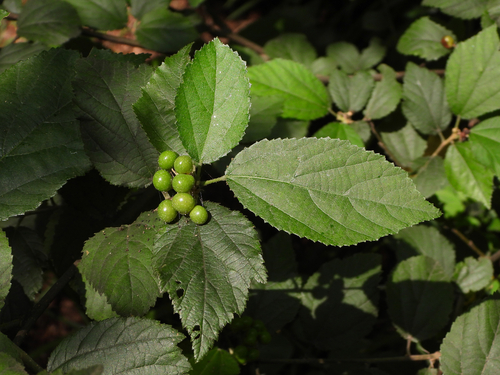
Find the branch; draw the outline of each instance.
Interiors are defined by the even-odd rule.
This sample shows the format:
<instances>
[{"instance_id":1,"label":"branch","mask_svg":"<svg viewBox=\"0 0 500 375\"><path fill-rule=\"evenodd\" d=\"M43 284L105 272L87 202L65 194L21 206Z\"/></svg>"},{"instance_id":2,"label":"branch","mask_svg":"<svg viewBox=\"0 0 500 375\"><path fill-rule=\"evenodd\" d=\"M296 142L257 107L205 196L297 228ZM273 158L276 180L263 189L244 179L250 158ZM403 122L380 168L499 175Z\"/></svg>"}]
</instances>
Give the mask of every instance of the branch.
<instances>
[{"instance_id":1,"label":"branch","mask_svg":"<svg viewBox=\"0 0 500 375\"><path fill-rule=\"evenodd\" d=\"M468 246L477 254L481 257L485 257L485 254L474 244L472 240L470 240L457 229L456 228L452 228L451 231L457 236Z\"/></svg>"}]
</instances>

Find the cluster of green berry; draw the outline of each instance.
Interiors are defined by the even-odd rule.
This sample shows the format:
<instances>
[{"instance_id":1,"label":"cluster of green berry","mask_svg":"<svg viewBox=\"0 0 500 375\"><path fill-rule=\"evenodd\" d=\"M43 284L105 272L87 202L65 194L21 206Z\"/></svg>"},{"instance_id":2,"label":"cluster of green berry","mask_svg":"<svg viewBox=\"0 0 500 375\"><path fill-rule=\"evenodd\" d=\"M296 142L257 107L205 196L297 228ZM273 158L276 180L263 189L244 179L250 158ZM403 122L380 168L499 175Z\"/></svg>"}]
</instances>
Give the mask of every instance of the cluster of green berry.
<instances>
[{"instance_id":1,"label":"cluster of green berry","mask_svg":"<svg viewBox=\"0 0 500 375\"><path fill-rule=\"evenodd\" d=\"M240 344L234 348L233 355L239 363L244 364L258 360L260 353L257 347L258 344L268 344L272 339L271 335L261 320L255 319L249 316L244 316L240 317L236 317L231 324L231 330L239 336Z\"/></svg>"},{"instance_id":2,"label":"cluster of green berry","mask_svg":"<svg viewBox=\"0 0 500 375\"><path fill-rule=\"evenodd\" d=\"M186 155L179 156L175 151L165 151L159 156L158 163L161 169L156 172L153 177L153 184L158 191L167 192L172 189L177 193L170 199L166 199L161 202L158 207L158 217L168 223L175 220L179 213L185 215L189 214L191 220L196 224L201 225L206 223L208 219L208 213L205 208L200 205L196 205L195 199L191 193L195 185L195 179L192 174L193 170L193 162L190 156Z\"/></svg>"}]
</instances>

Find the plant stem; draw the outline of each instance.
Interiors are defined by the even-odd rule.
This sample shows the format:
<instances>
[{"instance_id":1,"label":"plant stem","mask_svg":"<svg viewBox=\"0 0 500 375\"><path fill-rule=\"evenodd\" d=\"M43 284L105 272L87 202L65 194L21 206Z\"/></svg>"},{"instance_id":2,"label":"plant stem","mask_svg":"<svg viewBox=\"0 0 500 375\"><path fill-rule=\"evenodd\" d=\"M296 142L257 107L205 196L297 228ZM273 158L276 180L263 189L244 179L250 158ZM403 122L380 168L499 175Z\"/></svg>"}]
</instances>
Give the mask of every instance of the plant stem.
<instances>
[{"instance_id":1,"label":"plant stem","mask_svg":"<svg viewBox=\"0 0 500 375\"><path fill-rule=\"evenodd\" d=\"M485 257L485 254L474 244L472 240L470 240L457 229L456 228L452 228L451 231L458 237L477 254L481 257Z\"/></svg>"},{"instance_id":2,"label":"plant stem","mask_svg":"<svg viewBox=\"0 0 500 375\"><path fill-rule=\"evenodd\" d=\"M224 175L225 176L221 176L221 177L206 181L200 181L200 186L202 187L218 182L222 181L226 181L227 177Z\"/></svg>"}]
</instances>

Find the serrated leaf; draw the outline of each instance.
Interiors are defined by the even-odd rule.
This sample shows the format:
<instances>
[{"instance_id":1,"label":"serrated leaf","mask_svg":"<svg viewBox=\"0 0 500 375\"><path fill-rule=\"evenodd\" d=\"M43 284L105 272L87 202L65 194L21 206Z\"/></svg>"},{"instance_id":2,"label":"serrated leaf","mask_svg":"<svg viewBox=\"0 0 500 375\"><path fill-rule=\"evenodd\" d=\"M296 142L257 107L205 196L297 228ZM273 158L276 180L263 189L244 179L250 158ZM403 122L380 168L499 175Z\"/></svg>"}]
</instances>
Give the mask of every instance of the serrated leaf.
<instances>
[{"instance_id":1,"label":"serrated leaf","mask_svg":"<svg viewBox=\"0 0 500 375\"><path fill-rule=\"evenodd\" d=\"M319 348L325 350L332 350L341 348L352 344L369 333L378 315L378 302L379 292L378 287L381 272L380 257L374 254L357 254L343 260L336 259L324 264L317 273L313 274L304 286L301 294L303 308L299 315L301 319L305 335L309 341Z\"/></svg>"},{"instance_id":2,"label":"serrated leaf","mask_svg":"<svg viewBox=\"0 0 500 375\"><path fill-rule=\"evenodd\" d=\"M355 145L360 147L364 147L364 143L356 131L350 126L346 124L333 122L334 123L329 123L324 126L312 135L317 138L329 137L333 139L347 140L351 143Z\"/></svg>"},{"instance_id":3,"label":"serrated leaf","mask_svg":"<svg viewBox=\"0 0 500 375\"><path fill-rule=\"evenodd\" d=\"M3 308L5 301L10 289L12 276L12 271L13 267L12 262L13 258L11 250L6 236L4 231L0 229L0 310Z\"/></svg>"},{"instance_id":4,"label":"serrated leaf","mask_svg":"<svg viewBox=\"0 0 500 375\"><path fill-rule=\"evenodd\" d=\"M446 100L443 82L439 76L425 68L421 68L410 61L406 66L403 88L403 97L402 110L405 116L416 129L424 134L434 134L447 128L451 120L451 113Z\"/></svg>"},{"instance_id":5,"label":"serrated leaf","mask_svg":"<svg viewBox=\"0 0 500 375\"><path fill-rule=\"evenodd\" d=\"M366 48L360 53L359 52L355 45L347 42L339 42L329 45L326 50L327 57L333 58L340 66L343 71L348 74L352 74L358 71L369 69L380 62L383 58L385 54L385 47L381 45L379 40L376 38L372 38L368 47Z\"/></svg>"},{"instance_id":6,"label":"serrated leaf","mask_svg":"<svg viewBox=\"0 0 500 375\"><path fill-rule=\"evenodd\" d=\"M500 117L494 117L484 121L472 128L469 136L472 152L475 158L483 164L491 168L499 178L500 176Z\"/></svg>"},{"instance_id":7,"label":"serrated leaf","mask_svg":"<svg viewBox=\"0 0 500 375\"><path fill-rule=\"evenodd\" d=\"M500 301L496 298L491 298L474 307L469 311L458 317L451 327L451 329L444 339L440 349L442 355L440 359L442 371L447 375L472 374L493 375L497 374L500 367L500 349L498 345L498 334L500 327Z\"/></svg>"},{"instance_id":8,"label":"serrated leaf","mask_svg":"<svg viewBox=\"0 0 500 375\"><path fill-rule=\"evenodd\" d=\"M337 70L337 64L336 60L332 57L320 57L313 61L309 68L313 74L317 76L318 75L329 76L331 75L333 71Z\"/></svg>"},{"instance_id":9,"label":"serrated leaf","mask_svg":"<svg viewBox=\"0 0 500 375\"><path fill-rule=\"evenodd\" d=\"M302 64L307 67L311 65L317 56L315 48L311 45L304 34L289 33L287 34L283 34L276 38L269 40L264 46L265 53L271 58L280 58L294 61Z\"/></svg>"},{"instance_id":10,"label":"serrated leaf","mask_svg":"<svg viewBox=\"0 0 500 375\"><path fill-rule=\"evenodd\" d=\"M173 375L188 374L190 366L177 344L184 339L184 335L171 327L153 320L136 318L113 318L100 322L93 322L62 341L52 353L48 363L48 370L52 372L58 369L65 371L72 369L80 369L99 364L104 366L104 375L119 374L145 374L158 375L167 373Z\"/></svg>"},{"instance_id":11,"label":"serrated leaf","mask_svg":"<svg viewBox=\"0 0 500 375\"><path fill-rule=\"evenodd\" d=\"M75 90L75 101L82 111L81 122L81 128L86 150L94 165L105 179L114 184L132 187L142 187L149 184L153 175L157 168L157 161L158 153L150 143L132 109L132 104L136 102L141 93L140 88L146 85L152 72L150 68L144 64L136 68L136 63L126 56L114 54L109 51L100 51L94 50L90 56L84 59L80 59L76 64L77 74L73 83Z\"/></svg>"},{"instance_id":12,"label":"serrated leaf","mask_svg":"<svg viewBox=\"0 0 500 375\"><path fill-rule=\"evenodd\" d=\"M82 24L102 30L112 30L124 28L127 24L128 19L127 10L127 0L63 0L65 1L73 6L77 11Z\"/></svg>"},{"instance_id":13,"label":"serrated leaf","mask_svg":"<svg viewBox=\"0 0 500 375\"><path fill-rule=\"evenodd\" d=\"M496 24L482 31L470 39L458 44L448 60L446 67L445 86L447 99L452 112L467 119L476 117L500 108L500 64L499 39Z\"/></svg>"},{"instance_id":14,"label":"serrated leaf","mask_svg":"<svg viewBox=\"0 0 500 375\"><path fill-rule=\"evenodd\" d=\"M192 45L188 45L174 55L166 58L162 64L151 77L146 86L142 88L142 95L133 106L134 111L141 123L151 142L160 153L167 150L172 150L180 154L185 154L185 150L180 139L176 124L175 111L175 97L183 75L186 65L190 60L189 53Z\"/></svg>"},{"instance_id":15,"label":"serrated leaf","mask_svg":"<svg viewBox=\"0 0 500 375\"><path fill-rule=\"evenodd\" d=\"M487 258L482 258L476 259L472 257L468 257L456 265L454 280L461 289L463 293L475 292L484 288L490 284L492 280L494 270L491 260Z\"/></svg>"},{"instance_id":16,"label":"serrated leaf","mask_svg":"<svg viewBox=\"0 0 500 375\"><path fill-rule=\"evenodd\" d=\"M418 170L418 174L416 176L413 180L417 188L423 196L427 198L433 195L438 191L446 187L448 183L444 166L444 160L440 157L434 157L427 163L423 167Z\"/></svg>"},{"instance_id":17,"label":"serrated leaf","mask_svg":"<svg viewBox=\"0 0 500 375\"><path fill-rule=\"evenodd\" d=\"M92 287L92 286L86 279L82 274L82 279L85 285L85 312L88 317L93 320L99 321L119 316L115 311L113 311L112 307L108 302L106 296L100 293Z\"/></svg>"},{"instance_id":18,"label":"serrated leaf","mask_svg":"<svg viewBox=\"0 0 500 375\"><path fill-rule=\"evenodd\" d=\"M438 211L421 197L404 171L387 162L383 156L364 150L345 141L323 138L301 138L258 142L238 154L225 171L229 186L243 205L278 229L327 244L341 246L376 239L422 221L432 219L439 215Z\"/></svg>"},{"instance_id":19,"label":"serrated leaf","mask_svg":"<svg viewBox=\"0 0 500 375\"><path fill-rule=\"evenodd\" d=\"M145 14L160 8L168 8L170 0L130 0L130 11L134 17L140 20Z\"/></svg>"},{"instance_id":20,"label":"serrated leaf","mask_svg":"<svg viewBox=\"0 0 500 375\"><path fill-rule=\"evenodd\" d=\"M0 182L0 220L34 209L44 200L52 197L67 180L82 174L88 170L90 163L83 150L83 146L77 120L71 106L73 96L71 85L77 52L59 49L53 49L15 65L0 75L0 120L3 130L0 134Z\"/></svg>"},{"instance_id":21,"label":"serrated leaf","mask_svg":"<svg viewBox=\"0 0 500 375\"><path fill-rule=\"evenodd\" d=\"M245 74L246 66L239 56L226 45L216 38L196 53L192 62L186 67L182 82L178 89L175 104L175 111L179 133L183 144L190 156L199 163L211 163L221 158L240 142L248 125L250 104L249 95L249 81Z\"/></svg>"},{"instance_id":22,"label":"serrated leaf","mask_svg":"<svg viewBox=\"0 0 500 375\"><path fill-rule=\"evenodd\" d=\"M437 261L421 254L405 260L398 264L386 285L388 310L393 322L404 339L410 339L414 341L421 341L432 337L447 324L449 316L452 310L453 300L453 287L449 281L449 277Z\"/></svg>"},{"instance_id":23,"label":"serrated leaf","mask_svg":"<svg viewBox=\"0 0 500 375\"><path fill-rule=\"evenodd\" d=\"M487 9L488 4L488 0L424 0L421 5L440 8L443 13L456 17L464 19L469 19L481 17L481 16Z\"/></svg>"},{"instance_id":24,"label":"serrated leaf","mask_svg":"<svg viewBox=\"0 0 500 375\"><path fill-rule=\"evenodd\" d=\"M225 350L218 348L214 348L208 352L206 356L200 361L196 363L192 362L193 369L188 373L191 375L236 375L240 374L240 369L239 364L234 357Z\"/></svg>"},{"instance_id":25,"label":"serrated leaf","mask_svg":"<svg viewBox=\"0 0 500 375\"><path fill-rule=\"evenodd\" d=\"M441 43L442 38L446 36L451 36L453 40L457 40L453 32L436 23L426 16L418 19L417 21L413 22L400 38L396 48L401 54L417 56L427 60L436 60L446 55L452 51L444 47Z\"/></svg>"},{"instance_id":26,"label":"serrated leaf","mask_svg":"<svg viewBox=\"0 0 500 375\"><path fill-rule=\"evenodd\" d=\"M386 116L395 110L401 98L402 94L401 84L396 79L395 71L390 67L382 63L377 69L382 73L383 77L381 81L375 83L375 87L366 108L363 113L368 119L379 119Z\"/></svg>"},{"instance_id":27,"label":"serrated leaf","mask_svg":"<svg viewBox=\"0 0 500 375\"><path fill-rule=\"evenodd\" d=\"M18 19L17 26L17 34L31 40L38 41L50 46L57 46L80 34L80 20L77 12L74 7L64 1L56 0L37 0L26 3Z\"/></svg>"},{"instance_id":28,"label":"serrated leaf","mask_svg":"<svg viewBox=\"0 0 500 375\"><path fill-rule=\"evenodd\" d=\"M365 70L369 69L378 64L382 61L385 55L386 51L386 47L382 45L380 39L376 38L372 38L369 43L369 46L361 52L359 64L360 64L359 70Z\"/></svg>"},{"instance_id":29,"label":"serrated leaf","mask_svg":"<svg viewBox=\"0 0 500 375\"><path fill-rule=\"evenodd\" d=\"M33 43L12 43L4 47L0 51L0 74L9 67L22 60L24 60L39 53L40 52L47 49L47 46L38 42Z\"/></svg>"},{"instance_id":30,"label":"serrated leaf","mask_svg":"<svg viewBox=\"0 0 500 375\"><path fill-rule=\"evenodd\" d=\"M157 8L147 13L142 16L141 22L136 31L136 36L141 45L152 50L164 52L172 52L180 49L187 44L192 42L198 38L198 34L195 28L195 24L194 20L179 13L173 12L166 8Z\"/></svg>"},{"instance_id":31,"label":"serrated leaf","mask_svg":"<svg viewBox=\"0 0 500 375\"><path fill-rule=\"evenodd\" d=\"M328 88L335 104L344 112L357 112L364 108L371 94L375 84L372 76L366 71L360 71L350 76L345 72L338 70L334 70L330 77Z\"/></svg>"},{"instance_id":32,"label":"serrated leaf","mask_svg":"<svg viewBox=\"0 0 500 375\"><path fill-rule=\"evenodd\" d=\"M26 375L28 374L25 370L23 365L15 359L6 353L0 353L0 375Z\"/></svg>"},{"instance_id":33,"label":"serrated leaf","mask_svg":"<svg viewBox=\"0 0 500 375\"><path fill-rule=\"evenodd\" d=\"M85 243L82 259L79 265L79 270L88 282L99 292L106 296L114 311L123 316L132 315L144 315L160 296L159 283L153 264L153 242L159 226L162 225L157 216L149 212L145 212L132 224L125 226L113 228L108 228L96 234Z\"/></svg>"},{"instance_id":34,"label":"serrated leaf","mask_svg":"<svg viewBox=\"0 0 500 375\"><path fill-rule=\"evenodd\" d=\"M251 99L250 116L250 120L242 141L242 143L252 143L267 137L269 137L274 126L275 126L282 111L283 103L283 98L276 96L274 97L254 97Z\"/></svg>"},{"instance_id":35,"label":"serrated leaf","mask_svg":"<svg viewBox=\"0 0 500 375\"><path fill-rule=\"evenodd\" d=\"M468 197L484 204L487 208L491 208L491 200L493 189L493 172L486 168L474 159L469 143L451 144L447 150L444 164L448 180L455 189Z\"/></svg>"},{"instance_id":36,"label":"serrated leaf","mask_svg":"<svg viewBox=\"0 0 500 375\"><path fill-rule=\"evenodd\" d=\"M422 156L427 147L427 143L415 130L409 122L405 126L398 130L393 132L379 132L384 143L391 153L402 166L413 167L413 162L421 156Z\"/></svg>"},{"instance_id":37,"label":"serrated leaf","mask_svg":"<svg viewBox=\"0 0 500 375\"><path fill-rule=\"evenodd\" d=\"M282 117L289 118L295 118L301 120L312 120L322 117L328 113L328 109L330 104L330 100L326 89L320 80L313 75L308 69L301 64L288 60L280 59L276 59L260 65L249 67L248 72L252 86L251 91L253 96L280 96L284 98L284 105Z\"/></svg>"},{"instance_id":38,"label":"serrated leaf","mask_svg":"<svg viewBox=\"0 0 500 375\"><path fill-rule=\"evenodd\" d=\"M22 362L22 355L23 351L15 344L12 341L9 337L4 334L0 332L0 353L8 354L10 356L19 362Z\"/></svg>"},{"instance_id":39,"label":"serrated leaf","mask_svg":"<svg viewBox=\"0 0 500 375\"><path fill-rule=\"evenodd\" d=\"M250 222L239 212L229 210L214 203L205 202L205 206L211 215L209 222L200 227L183 217L178 224L166 226L157 236L154 249L155 266L159 273L161 281L161 290L169 293L175 309L180 315L183 325L191 337L195 359L199 360L205 355L223 327L232 320L235 313L241 314L245 307L251 280L264 283L266 279L257 233Z\"/></svg>"}]
</instances>

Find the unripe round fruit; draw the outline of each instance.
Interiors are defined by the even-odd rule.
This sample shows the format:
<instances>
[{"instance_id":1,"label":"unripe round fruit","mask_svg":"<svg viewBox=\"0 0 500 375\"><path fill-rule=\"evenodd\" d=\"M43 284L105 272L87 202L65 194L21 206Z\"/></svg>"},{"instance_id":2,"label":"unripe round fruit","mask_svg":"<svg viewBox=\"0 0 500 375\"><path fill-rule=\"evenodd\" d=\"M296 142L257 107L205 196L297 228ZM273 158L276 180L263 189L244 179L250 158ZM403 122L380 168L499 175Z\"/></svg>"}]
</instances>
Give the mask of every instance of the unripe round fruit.
<instances>
[{"instance_id":1,"label":"unripe round fruit","mask_svg":"<svg viewBox=\"0 0 500 375\"><path fill-rule=\"evenodd\" d=\"M250 362L258 360L260 356L260 352L258 349L254 348L253 348L248 351L247 359L249 363Z\"/></svg>"},{"instance_id":2,"label":"unripe round fruit","mask_svg":"<svg viewBox=\"0 0 500 375\"><path fill-rule=\"evenodd\" d=\"M175 160L177 159L178 155L176 152L169 150L162 153L161 153L158 159L158 163L159 167L166 170L170 170L174 165Z\"/></svg>"},{"instance_id":3,"label":"unripe round fruit","mask_svg":"<svg viewBox=\"0 0 500 375\"><path fill-rule=\"evenodd\" d=\"M258 319L255 319L252 325L252 327L256 329L259 333L262 332L267 331L265 325L262 320Z\"/></svg>"},{"instance_id":4,"label":"unripe round fruit","mask_svg":"<svg viewBox=\"0 0 500 375\"><path fill-rule=\"evenodd\" d=\"M272 337L270 333L266 330L267 331L260 332L258 338L260 343L263 344L269 344L272 339Z\"/></svg>"},{"instance_id":5,"label":"unripe round fruit","mask_svg":"<svg viewBox=\"0 0 500 375\"><path fill-rule=\"evenodd\" d=\"M253 346L257 344L258 338L258 333L254 328L250 328L247 332L245 337L243 341L244 343L245 344L249 346Z\"/></svg>"},{"instance_id":6,"label":"unripe round fruit","mask_svg":"<svg viewBox=\"0 0 500 375\"><path fill-rule=\"evenodd\" d=\"M179 193L186 193L190 191L193 187L195 183L195 180L193 176L188 174L179 174L174 177L172 182L172 186L175 191Z\"/></svg>"},{"instance_id":7,"label":"unripe round fruit","mask_svg":"<svg viewBox=\"0 0 500 375\"><path fill-rule=\"evenodd\" d=\"M207 210L203 207L199 205L196 205L191 211L189 214L190 216L191 221L195 223L195 224L202 225L206 223L208 219L208 214Z\"/></svg>"},{"instance_id":8,"label":"unripe round fruit","mask_svg":"<svg viewBox=\"0 0 500 375\"><path fill-rule=\"evenodd\" d=\"M188 193L177 193L172 199L172 205L179 213L183 214L187 214L191 212L195 205L195 201L193 197Z\"/></svg>"},{"instance_id":9,"label":"unripe round fruit","mask_svg":"<svg viewBox=\"0 0 500 375\"><path fill-rule=\"evenodd\" d=\"M253 318L249 316L245 315L240 318L243 324L245 330L250 328L253 323Z\"/></svg>"},{"instance_id":10,"label":"unripe round fruit","mask_svg":"<svg viewBox=\"0 0 500 375\"><path fill-rule=\"evenodd\" d=\"M173 201L168 200L164 200L159 204L158 209L158 214L159 218L168 223L172 222L176 219L178 214L177 210L173 207L172 202Z\"/></svg>"},{"instance_id":11,"label":"unripe round fruit","mask_svg":"<svg viewBox=\"0 0 500 375\"><path fill-rule=\"evenodd\" d=\"M243 345L239 345L233 350L233 354L237 361L242 364L246 364L248 353L248 348L245 346Z\"/></svg>"},{"instance_id":12,"label":"unripe round fruit","mask_svg":"<svg viewBox=\"0 0 500 375\"><path fill-rule=\"evenodd\" d=\"M177 173L184 174L188 174L192 172L193 167L193 163L191 157L187 155L183 155L176 158L174 164L174 168Z\"/></svg>"},{"instance_id":13,"label":"unripe round fruit","mask_svg":"<svg viewBox=\"0 0 500 375\"><path fill-rule=\"evenodd\" d=\"M441 39L441 43L445 48L450 49L454 47L455 46L455 42L453 37L448 35L446 35Z\"/></svg>"},{"instance_id":14,"label":"unripe round fruit","mask_svg":"<svg viewBox=\"0 0 500 375\"><path fill-rule=\"evenodd\" d=\"M165 170L159 170L154 174L153 179L153 184L156 189L160 191L167 191L171 189L172 187L172 178L169 172Z\"/></svg>"}]
</instances>

